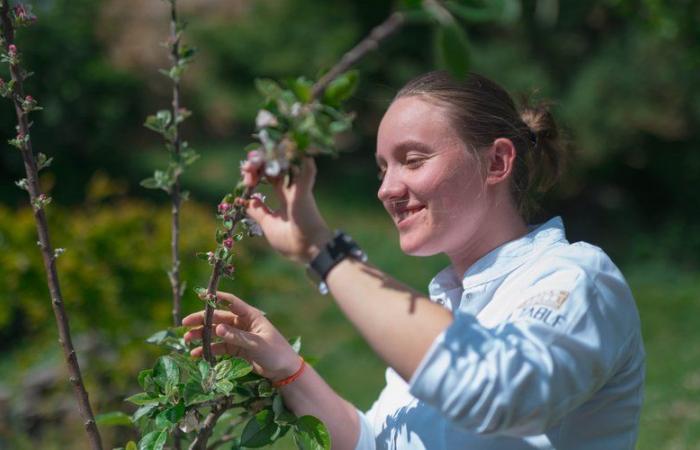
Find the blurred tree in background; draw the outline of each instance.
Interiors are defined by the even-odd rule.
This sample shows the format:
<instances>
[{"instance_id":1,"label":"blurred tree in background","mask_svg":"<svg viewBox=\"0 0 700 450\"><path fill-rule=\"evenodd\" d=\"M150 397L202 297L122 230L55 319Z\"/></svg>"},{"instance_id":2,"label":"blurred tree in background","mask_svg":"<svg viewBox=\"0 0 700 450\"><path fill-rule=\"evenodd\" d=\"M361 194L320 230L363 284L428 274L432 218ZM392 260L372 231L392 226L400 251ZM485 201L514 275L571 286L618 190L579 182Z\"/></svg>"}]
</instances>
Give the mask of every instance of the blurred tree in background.
<instances>
[{"instance_id":1,"label":"blurred tree in background","mask_svg":"<svg viewBox=\"0 0 700 450\"><path fill-rule=\"evenodd\" d=\"M640 305L649 355L649 385L639 448L700 448L700 402L688 400L700 394L700 354L686 340L700 337L695 319L700 313L700 151L700 1L694 0L599 0L579 3L550 0L504 0L500 20L469 27L472 69L498 81L513 93L555 100L555 112L569 135L574 153L569 172L556 191L544 199L543 216L563 214L572 240L584 239L604 247L626 272ZM168 255L168 218L163 199L137 184L165 159L157 138L141 126L148 111L168 102L169 90L156 69L168 66L160 42L167 37L166 3L154 0L36 0L33 5L41 21L19 37L27 66L36 73L27 83L45 110L35 116L33 138L36 149L56 158L41 180L55 200L47 212L56 231L55 244L68 249L59 261L68 309L84 350L86 376L97 412L119 408L120 399L133 390L134 371L155 351L143 346L141 339L169 322ZM182 15L190 19L189 39L201 52L184 81L184 96L194 115L184 131L203 156L182 181L193 194L183 213L183 276L191 286L205 279L208 266L194 263L193 251L205 249L213 236L215 201L237 181L239 161L260 101L252 86L255 78L315 77L391 11L391 1L249 0L181 1ZM80 448L78 423L62 417L72 407L60 365L27 198L13 183L23 171L19 155L8 146L0 154L0 347L0 448ZM430 29L412 24L361 63L361 84L350 108L358 112L355 129L339 142L345 153L338 160L320 160L318 194L330 223L350 231L365 247L376 264L421 289L445 260L407 258L400 254L392 227L375 199L374 137L381 115L399 86L415 75L434 68ZM245 253L236 282L225 286L265 309L286 333L304 335L307 350L320 356L319 368L342 393L366 408L381 385L382 366L329 301L314 294L299 268L284 263L260 243ZM14 135L12 109L1 108L0 135L4 141ZM184 306L189 312L200 306L189 291ZM360 372L367 374L366 386L352 383ZM688 348L671 357L668 348Z\"/></svg>"}]
</instances>

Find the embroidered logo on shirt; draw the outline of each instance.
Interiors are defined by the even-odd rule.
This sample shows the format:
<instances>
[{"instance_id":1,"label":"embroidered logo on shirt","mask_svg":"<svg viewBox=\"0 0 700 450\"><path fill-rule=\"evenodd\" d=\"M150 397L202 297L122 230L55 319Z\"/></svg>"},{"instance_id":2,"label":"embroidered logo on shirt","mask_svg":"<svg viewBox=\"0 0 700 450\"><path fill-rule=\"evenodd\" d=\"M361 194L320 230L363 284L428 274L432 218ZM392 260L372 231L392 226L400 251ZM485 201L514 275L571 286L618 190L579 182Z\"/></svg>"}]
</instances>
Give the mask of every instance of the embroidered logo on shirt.
<instances>
[{"instance_id":1,"label":"embroidered logo on shirt","mask_svg":"<svg viewBox=\"0 0 700 450\"><path fill-rule=\"evenodd\" d=\"M544 323L549 326L554 327L564 323L567 318L563 315L554 313L553 309L543 306L529 306L522 309L518 312L517 319L527 318L536 320Z\"/></svg>"},{"instance_id":2,"label":"embroidered logo on shirt","mask_svg":"<svg viewBox=\"0 0 700 450\"><path fill-rule=\"evenodd\" d=\"M569 291L546 291L537 294L529 298L519 305L516 309L521 309L534 306L534 305L545 306L554 309L559 309L567 300L569 295Z\"/></svg>"}]
</instances>

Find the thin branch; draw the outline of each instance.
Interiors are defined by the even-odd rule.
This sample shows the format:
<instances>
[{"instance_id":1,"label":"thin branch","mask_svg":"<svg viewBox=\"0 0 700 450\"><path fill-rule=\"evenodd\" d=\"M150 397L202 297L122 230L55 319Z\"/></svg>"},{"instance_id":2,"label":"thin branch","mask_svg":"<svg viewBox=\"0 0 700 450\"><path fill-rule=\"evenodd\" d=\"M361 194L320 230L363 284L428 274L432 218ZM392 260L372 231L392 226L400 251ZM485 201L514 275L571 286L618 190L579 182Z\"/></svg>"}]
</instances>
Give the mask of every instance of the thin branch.
<instances>
[{"instance_id":1,"label":"thin branch","mask_svg":"<svg viewBox=\"0 0 700 450\"><path fill-rule=\"evenodd\" d=\"M405 15L398 11L391 14L384 22L372 29L369 35L344 55L336 65L319 80L315 83L312 89L312 95L314 99L320 96L328 85L337 77L346 71L371 51L377 49L382 42L397 31L406 22Z\"/></svg>"},{"instance_id":2,"label":"thin branch","mask_svg":"<svg viewBox=\"0 0 700 450\"><path fill-rule=\"evenodd\" d=\"M227 397L217 405L215 405L205 419L203 424L196 437L190 445L188 450L207 450L207 442L210 437L217 422L221 415L226 411L236 406L231 397Z\"/></svg>"},{"instance_id":3,"label":"thin branch","mask_svg":"<svg viewBox=\"0 0 700 450\"><path fill-rule=\"evenodd\" d=\"M203 357L213 366L215 362L215 358L211 351L211 345L212 335L211 337L214 308L210 302L207 302L205 309L205 319L202 336L203 346ZM218 259L213 268L207 288L207 295L215 298L223 267L223 261ZM226 237L233 235L237 226L246 216L244 207L237 207L236 212L232 220L232 226ZM250 200L251 196L255 191L256 186L246 188L241 198L246 201Z\"/></svg>"},{"instance_id":4,"label":"thin branch","mask_svg":"<svg viewBox=\"0 0 700 450\"><path fill-rule=\"evenodd\" d=\"M172 314L174 327L178 327L181 323L181 300L182 292L180 280L179 237L180 232L179 225L179 217L182 198L181 193L180 172L176 171L171 191L172 208L171 243L172 268L169 274L173 298L173 305ZM176 77L173 81L172 98L172 118L174 131L173 148L174 159L179 162L181 154L182 142L179 127L178 117L180 113L180 80ZM170 58L174 67L180 63L180 34L178 28L178 22L176 4L176 0L171 0L170 40L171 44Z\"/></svg>"},{"instance_id":5,"label":"thin branch","mask_svg":"<svg viewBox=\"0 0 700 450\"><path fill-rule=\"evenodd\" d=\"M89 401L89 397L84 385L79 365L72 342L68 316L65 310L55 263L56 259L50 240L49 232L42 200L45 196L39 189L37 164L33 153L29 132L30 126L27 115L21 103L24 98L23 80L26 76L18 63L11 63L10 71L14 86L11 96L14 104L18 123L18 135L28 137L20 149L26 172L26 186L33 209L47 280L59 334L59 342L62 347L68 368L69 374L69 380L73 387L90 445L92 450L102 450L102 444L100 436ZM9 46L14 44L14 30L12 21L10 17L10 8L8 0L2 0L0 11L3 37L6 45L4 50L9 53Z\"/></svg>"}]
</instances>

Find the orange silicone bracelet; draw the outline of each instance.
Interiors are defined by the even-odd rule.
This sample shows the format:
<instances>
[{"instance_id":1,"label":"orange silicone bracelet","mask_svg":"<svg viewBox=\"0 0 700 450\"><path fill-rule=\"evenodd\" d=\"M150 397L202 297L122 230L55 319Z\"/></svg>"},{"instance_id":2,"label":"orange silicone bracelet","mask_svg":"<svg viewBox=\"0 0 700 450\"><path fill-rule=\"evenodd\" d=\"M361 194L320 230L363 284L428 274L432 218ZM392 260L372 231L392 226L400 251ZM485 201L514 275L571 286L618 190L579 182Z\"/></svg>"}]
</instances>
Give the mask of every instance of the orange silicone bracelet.
<instances>
[{"instance_id":1,"label":"orange silicone bracelet","mask_svg":"<svg viewBox=\"0 0 700 450\"><path fill-rule=\"evenodd\" d=\"M276 388L284 386L289 384L293 382L301 376L304 371L306 364L305 360L301 356L300 358L301 362L301 366L299 368L295 373L288 377L278 381L272 383L272 386Z\"/></svg>"}]
</instances>

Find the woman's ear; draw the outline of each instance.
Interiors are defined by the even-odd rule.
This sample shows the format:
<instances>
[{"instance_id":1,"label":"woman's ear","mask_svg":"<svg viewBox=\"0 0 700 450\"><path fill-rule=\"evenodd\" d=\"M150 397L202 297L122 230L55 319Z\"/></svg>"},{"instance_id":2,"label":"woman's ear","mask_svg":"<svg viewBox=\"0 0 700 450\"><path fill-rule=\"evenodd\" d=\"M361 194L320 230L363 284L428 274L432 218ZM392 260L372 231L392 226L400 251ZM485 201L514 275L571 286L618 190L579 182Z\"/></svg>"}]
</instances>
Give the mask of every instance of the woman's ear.
<instances>
[{"instance_id":1,"label":"woman's ear","mask_svg":"<svg viewBox=\"0 0 700 450\"><path fill-rule=\"evenodd\" d=\"M486 183L489 185L496 185L509 179L514 167L516 156L516 150L514 145L510 139L506 138L497 138L486 152Z\"/></svg>"}]
</instances>

